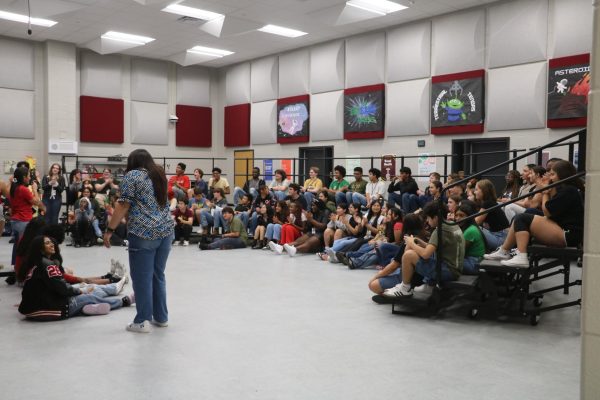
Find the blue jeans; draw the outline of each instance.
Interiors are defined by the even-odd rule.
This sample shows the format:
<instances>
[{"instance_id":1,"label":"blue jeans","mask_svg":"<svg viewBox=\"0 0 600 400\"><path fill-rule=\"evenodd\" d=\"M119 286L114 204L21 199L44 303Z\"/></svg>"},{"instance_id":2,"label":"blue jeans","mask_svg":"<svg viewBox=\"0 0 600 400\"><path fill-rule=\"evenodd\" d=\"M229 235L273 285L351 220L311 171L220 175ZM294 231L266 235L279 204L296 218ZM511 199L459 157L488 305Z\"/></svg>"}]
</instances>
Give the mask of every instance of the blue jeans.
<instances>
[{"instance_id":1,"label":"blue jeans","mask_svg":"<svg viewBox=\"0 0 600 400\"><path fill-rule=\"evenodd\" d=\"M117 297L117 283L104 285L94 285L94 289L92 293L88 294L82 294L70 297L68 306L69 312L69 318L80 313L85 305L93 304L106 303L110 305L111 309L116 309L122 307L122 298Z\"/></svg>"},{"instance_id":2,"label":"blue jeans","mask_svg":"<svg viewBox=\"0 0 600 400\"><path fill-rule=\"evenodd\" d=\"M171 243L174 239L173 234L161 239L147 240L141 238L130 233L128 234L130 271L136 302L137 313L133 322L140 323L154 319L159 322L168 322L168 315L166 293L166 283L164 271L171 247Z\"/></svg>"},{"instance_id":3,"label":"blue jeans","mask_svg":"<svg viewBox=\"0 0 600 400\"><path fill-rule=\"evenodd\" d=\"M223 238L210 243L208 246L209 249L230 249L245 248L246 246L245 242L239 238Z\"/></svg>"},{"instance_id":4,"label":"blue jeans","mask_svg":"<svg viewBox=\"0 0 600 400\"><path fill-rule=\"evenodd\" d=\"M380 265L385 265L389 264L403 247L398 246L398 245L390 243L383 243L378 247L377 252L379 256L379 261Z\"/></svg>"},{"instance_id":5,"label":"blue jeans","mask_svg":"<svg viewBox=\"0 0 600 400\"><path fill-rule=\"evenodd\" d=\"M11 221L12 234L15 240L13 246L11 260L11 265L15 265L16 257L16 251L20 238L22 237L28 223L28 222L24 221L12 220Z\"/></svg>"},{"instance_id":6,"label":"blue jeans","mask_svg":"<svg viewBox=\"0 0 600 400\"><path fill-rule=\"evenodd\" d=\"M214 228L224 227L223 228L224 231L228 224L227 222L224 218L222 214L222 210L216 209L214 209L213 214L214 224Z\"/></svg>"},{"instance_id":7,"label":"blue jeans","mask_svg":"<svg viewBox=\"0 0 600 400\"><path fill-rule=\"evenodd\" d=\"M249 227L249 231L253 236L256 229L256 228L258 224L258 215L256 211L254 211L249 219L249 223L248 221Z\"/></svg>"},{"instance_id":8,"label":"blue jeans","mask_svg":"<svg viewBox=\"0 0 600 400\"><path fill-rule=\"evenodd\" d=\"M287 195L284 191L275 191L271 190L271 191L273 195L277 200L281 201L285 200L285 199Z\"/></svg>"},{"instance_id":9,"label":"blue jeans","mask_svg":"<svg viewBox=\"0 0 600 400\"><path fill-rule=\"evenodd\" d=\"M402 194L394 193L388 193L388 202L391 206L395 206L398 204L401 208L402 206Z\"/></svg>"},{"instance_id":10,"label":"blue jeans","mask_svg":"<svg viewBox=\"0 0 600 400\"><path fill-rule=\"evenodd\" d=\"M206 228L214 223L214 219L210 211L208 210L201 210L200 215L200 225L204 228Z\"/></svg>"},{"instance_id":11,"label":"blue jeans","mask_svg":"<svg viewBox=\"0 0 600 400\"><path fill-rule=\"evenodd\" d=\"M273 223L271 223L267 225L265 236L268 241L274 240L279 241L281 238L281 229L282 225Z\"/></svg>"},{"instance_id":12,"label":"blue jeans","mask_svg":"<svg viewBox=\"0 0 600 400\"><path fill-rule=\"evenodd\" d=\"M61 197L57 195L54 199L46 198L43 199L43 204L45 205L46 209L45 219L48 224L58 224L58 220L60 211L62 205L62 201Z\"/></svg>"},{"instance_id":13,"label":"blue jeans","mask_svg":"<svg viewBox=\"0 0 600 400\"><path fill-rule=\"evenodd\" d=\"M250 216L249 215L249 211L243 211L245 212L240 212L240 213L236 215L241 221L245 229L246 227L247 229Z\"/></svg>"},{"instance_id":14,"label":"blue jeans","mask_svg":"<svg viewBox=\"0 0 600 400\"><path fill-rule=\"evenodd\" d=\"M478 273L479 269L479 264L481 260L481 258L473 256L467 256L464 258L463 267L463 273L466 274L473 275Z\"/></svg>"},{"instance_id":15,"label":"blue jeans","mask_svg":"<svg viewBox=\"0 0 600 400\"><path fill-rule=\"evenodd\" d=\"M358 239L355 237L344 237L334 241L332 246L331 247L332 250L336 252L341 251L345 248L350 245Z\"/></svg>"},{"instance_id":16,"label":"blue jeans","mask_svg":"<svg viewBox=\"0 0 600 400\"><path fill-rule=\"evenodd\" d=\"M243 196L247 194L243 189L239 187L235 187L234 190L233 195L233 199L234 205L238 206L240 198ZM249 188L250 195L255 199L257 197L258 193L257 189L251 188Z\"/></svg>"},{"instance_id":17,"label":"blue jeans","mask_svg":"<svg viewBox=\"0 0 600 400\"><path fill-rule=\"evenodd\" d=\"M314 200L315 196L315 194L311 192L306 191L304 194L304 196L308 205L311 205L313 200Z\"/></svg>"},{"instance_id":18,"label":"blue jeans","mask_svg":"<svg viewBox=\"0 0 600 400\"><path fill-rule=\"evenodd\" d=\"M418 197L416 194L407 193L403 193L402 196L402 210L406 213L412 213L418 209L419 208Z\"/></svg>"},{"instance_id":19,"label":"blue jeans","mask_svg":"<svg viewBox=\"0 0 600 400\"><path fill-rule=\"evenodd\" d=\"M492 232L485 228L481 228L483 234L484 234L487 246L490 249L496 249L500 247L504 242L507 236L508 232L507 230L500 231L496 232Z\"/></svg>"},{"instance_id":20,"label":"blue jeans","mask_svg":"<svg viewBox=\"0 0 600 400\"><path fill-rule=\"evenodd\" d=\"M342 203L349 204L352 202L352 192L337 192L335 195L335 201L336 205L338 205Z\"/></svg>"},{"instance_id":21,"label":"blue jeans","mask_svg":"<svg viewBox=\"0 0 600 400\"><path fill-rule=\"evenodd\" d=\"M360 206L366 206L367 202L367 199L365 195L358 193L352 193L352 196L351 203L358 203L362 205Z\"/></svg>"},{"instance_id":22,"label":"blue jeans","mask_svg":"<svg viewBox=\"0 0 600 400\"><path fill-rule=\"evenodd\" d=\"M372 251L368 252L356 257L352 257L352 262L355 268L359 269L360 268L366 268L370 266L378 263L379 257L373 249Z\"/></svg>"},{"instance_id":23,"label":"blue jeans","mask_svg":"<svg viewBox=\"0 0 600 400\"><path fill-rule=\"evenodd\" d=\"M355 251L347 252L346 255L348 257L359 257L369 252L374 249L374 245L371 245L367 242L362 245L359 249Z\"/></svg>"}]
</instances>

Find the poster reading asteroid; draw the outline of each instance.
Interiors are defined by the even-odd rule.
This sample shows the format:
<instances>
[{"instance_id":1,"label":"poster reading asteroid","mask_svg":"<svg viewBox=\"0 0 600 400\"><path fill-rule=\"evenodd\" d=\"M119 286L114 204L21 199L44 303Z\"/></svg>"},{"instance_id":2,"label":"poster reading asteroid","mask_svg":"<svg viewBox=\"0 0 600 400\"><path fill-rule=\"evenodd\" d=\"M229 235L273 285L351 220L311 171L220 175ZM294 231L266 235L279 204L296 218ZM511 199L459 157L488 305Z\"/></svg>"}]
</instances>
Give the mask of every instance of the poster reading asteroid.
<instances>
[{"instance_id":1,"label":"poster reading asteroid","mask_svg":"<svg viewBox=\"0 0 600 400\"><path fill-rule=\"evenodd\" d=\"M550 64L548 80L548 99L547 104L548 110L548 120L566 119L575 118L587 118L588 95L590 88L591 69L589 61L582 63L575 59L570 63L568 59L563 63L555 63L551 59Z\"/></svg>"}]
</instances>

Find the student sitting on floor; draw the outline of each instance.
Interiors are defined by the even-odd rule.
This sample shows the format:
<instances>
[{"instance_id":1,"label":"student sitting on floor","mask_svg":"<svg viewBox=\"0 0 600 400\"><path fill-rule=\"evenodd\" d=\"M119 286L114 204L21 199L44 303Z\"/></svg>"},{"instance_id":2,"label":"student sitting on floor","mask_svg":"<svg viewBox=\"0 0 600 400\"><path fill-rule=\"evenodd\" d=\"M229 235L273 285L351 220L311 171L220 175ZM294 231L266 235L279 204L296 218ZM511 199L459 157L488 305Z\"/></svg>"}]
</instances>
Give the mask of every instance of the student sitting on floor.
<instances>
[{"instance_id":1,"label":"student sitting on floor","mask_svg":"<svg viewBox=\"0 0 600 400\"><path fill-rule=\"evenodd\" d=\"M273 215L274 209L264 204L260 207L260 212L257 219L257 225L254 234L254 239L252 245L252 249L261 249L268 244L265 239L266 230L267 226L273 222Z\"/></svg>"},{"instance_id":2,"label":"student sitting on floor","mask_svg":"<svg viewBox=\"0 0 600 400\"><path fill-rule=\"evenodd\" d=\"M177 205L177 209L174 211L172 213L176 224L174 230L174 234L175 238L172 244L173 246L177 246L179 243L184 246L188 246L190 237L192 231L193 217L193 212L188 208L186 203L184 199L179 199Z\"/></svg>"},{"instance_id":3,"label":"student sitting on floor","mask_svg":"<svg viewBox=\"0 0 600 400\"><path fill-rule=\"evenodd\" d=\"M268 243L272 241L276 243L280 242L281 236L281 228L286 220L289 213L288 203L284 201L278 201L275 206L272 221L272 223L267 224L265 238L268 244L262 248L266 250L269 249Z\"/></svg>"},{"instance_id":4,"label":"student sitting on floor","mask_svg":"<svg viewBox=\"0 0 600 400\"><path fill-rule=\"evenodd\" d=\"M243 224L239 218L234 218L234 210L228 206L222 209L222 213L223 217L227 223L227 228L221 239L218 239L209 244L203 243L199 243L199 248L203 250L208 250L219 249L224 250L241 248L245 248L248 243L248 236Z\"/></svg>"},{"instance_id":5,"label":"student sitting on floor","mask_svg":"<svg viewBox=\"0 0 600 400\"><path fill-rule=\"evenodd\" d=\"M358 203L353 203L349 205L348 209L350 216L349 220L343 219L343 220L347 234L343 237L335 240L330 248L325 248L325 254L320 254L319 256L322 260L332 262L330 263L335 263L339 262L334 254L339 251L343 251L350 245L365 235L366 229L365 224L363 224L364 218L361 211L361 205Z\"/></svg>"},{"instance_id":6,"label":"student sitting on floor","mask_svg":"<svg viewBox=\"0 0 600 400\"><path fill-rule=\"evenodd\" d=\"M250 214L253 197L251 194L243 194L234 209L234 213L236 217L240 218L245 228L247 227L250 218Z\"/></svg>"},{"instance_id":7,"label":"student sitting on floor","mask_svg":"<svg viewBox=\"0 0 600 400\"><path fill-rule=\"evenodd\" d=\"M326 229L324 233L324 244L325 248L331 247L334 241L343 237L347 235L347 231L345 222L349 220L352 217L348 213L348 206L344 203L340 203L336 208L335 213L330 213L329 217L329 221Z\"/></svg>"},{"instance_id":8,"label":"student sitting on floor","mask_svg":"<svg viewBox=\"0 0 600 400\"><path fill-rule=\"evenodd\" d=\"M402 282L401 269L402 258L405 248L404 237L409 236L415 237L422 241L426 240L427 236L421 216L413 213L405 216L403 220L402 237L402 242L398 247L396 253L387 264L381 263L386 266L376 273L370 280L368 285L370 290L378 295L382 294L384 290L391 288ZM376 297L372 299L376 302Z\"/></svg>"},{"instance_id":9,"label":"student sitting on floor","mask_svg":"<svg viewBox=\"0 0 600 400\"><path fill-rule=\"evenodd\" d=\"M463 265L463 274L476 274L479 269L479 265L485 253L486 246L484 236L479 227L473 219L459 223L460 229L462 229L465 242L465 253ZM476 205L468 200L463 200L455 213L456 220L459 221L475 213Z\"/></svg>"},{"instance_id":10,"label":"student sitting on floor","mask_svg":"<svg viewBox=\"0 0 600 400\"><path fill-rule=\"evenodd\" d=\"M542 201L542 208L544 216L535 215L527 213L518 214L512 221L507 238L499 249L493 253L485 255L485 259L502 260L502 264L510 266L529 266L527 247L532 236L540 244L555 247L577 246L582 243L583 237L584 215L583 198L582 194L584 189L581 179L573 179L543 192ZM567 161L561 160L554 163L546 179L538 185L538 189L543 188L549 184L575 175L577 171L573 164ZM518 254L511 258L510 251L516 245Z\"/></svg>"},{"instance_id":11,"label":"student sitting on floor","mask_svg":"<svg viewBox=\"0 0 600 400\"><path fill-rule=\"evenodd\" d=\"M302 211L306 218L305 233L294 241L283 245L274 245L274 251L280 253L284 249L291 258L297 253L313 253L323 248L324 241L323 239L325 230L329 217L329 211L321 200L316 199L312 201L311 211Z\"/></svg>"},{"instance_id":12,"label":"student sitting on floor","mask_svg":"<svg viewBox=\"0 0 600 400\"><path fill-rule=\"evenodd\" d=\"M292 202L289 207L289 214L286 221L283 225L281 231L281 236L280 245L293 242L302 235L306 222L306 216L303 212L302 208L298 202Z\"/></svg>"},{"instance_id":13,"label":"student sitting on floor","mask_svg":"<svg viewBox=\"0 0 600 400\"><path fill-rule=\"evenodd\" d=\"M413 295L411 284L415 272L423 277L423 284L417 288L419 292L430 292L436 279L436 251L438 244L438 216L441 206L443 218L447 216L447 206L438 202L433 202L424 206L422 214L427 220L428 226L435 227L428 244L413 236L405 236L406 249L402 257L402 282L391 288L384 291L383 295L390 298L403 297L409 297ZM449 281L458 279L462 271L465 251L465 244L462 232L457 225L449 225L442 223L442 258L441 281Z\"/></svg>"},{"instance_id":14,"label":"student sitting on floor","mask_svg":"<svg viewBox=\"0 0 600 400\"><path fill-rule=\"evenodd\" d=\"M55 242L47 236L38 236L32 241L29 255L22 267L26 275L19 311L29 319L42 320L56 320L69 318L79 314L94 315L107 314L110 310L130 305L136 301L133 295L115 298L123 288L124 279L118 283L100 286L92 285L80 289L71 285L65 281L61 258L55 255Z\"/></svg>"}]
</instances>

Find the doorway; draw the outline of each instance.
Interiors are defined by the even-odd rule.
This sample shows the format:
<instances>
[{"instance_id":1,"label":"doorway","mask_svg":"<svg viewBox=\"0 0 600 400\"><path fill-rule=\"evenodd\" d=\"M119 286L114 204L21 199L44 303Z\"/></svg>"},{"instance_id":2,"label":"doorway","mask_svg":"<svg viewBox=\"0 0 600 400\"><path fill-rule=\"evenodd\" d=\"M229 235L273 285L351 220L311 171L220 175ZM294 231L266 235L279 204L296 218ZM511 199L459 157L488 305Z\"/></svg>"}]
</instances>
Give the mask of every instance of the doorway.
<instances>
[{"instance_id":1,"label":"doorway","mask_svg":"<svg viewBox=\"0 0 600 400\"><path fill-rule=\"evenodd\" d=\"M334 150L333 146L322 146L318 147L303 147L299 149L299 159L298 183L302 184L309 176L308 172L310 167L315 166L319 168L319 173L318 177L323 181L323 185L328 187L332 180L330 176L333 170L333 160Z\"/></svg>"},{"instance_id":2,"label":"doorway","mask_svg":"<svg viewBox=\"0 0 600 400\"><path fill-rule=\"evenodd\" d=\"M251 179L252 175L252 170L254 166L254 150L235 150L234 153L234 187L243 187L247 180Z\"/></svg>"},{"instance_id":3,"label":"doorway","mask_svg":"<svg viewBox=\"0 0 600 400\"><path fill-rule=\"evenodd\" d=\"M509 138L494 138L492 139L478 139L456 140L452 141L452 172L464 171L465 177L494 166L509 159ZM507 165L491 171L482 177L491 180L494 184L497 193L500 194L505 185L505 176L508 171L508 165ZM475 153L484 153L488 154L472 154ZM496 153L486 153L488 152L498 152Z\"/></svg>"}]
</instances>

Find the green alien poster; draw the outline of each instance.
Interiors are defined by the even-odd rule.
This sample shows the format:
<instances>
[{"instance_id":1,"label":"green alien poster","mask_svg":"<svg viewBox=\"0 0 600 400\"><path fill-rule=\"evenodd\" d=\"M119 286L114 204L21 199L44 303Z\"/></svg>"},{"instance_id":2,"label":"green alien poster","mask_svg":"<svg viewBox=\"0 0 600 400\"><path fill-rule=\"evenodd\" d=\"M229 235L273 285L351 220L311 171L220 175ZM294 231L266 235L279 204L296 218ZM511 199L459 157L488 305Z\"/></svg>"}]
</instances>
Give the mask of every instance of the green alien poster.
<instances>
[{"instance_id":1,"label":"green alien poster","mask_svg":"<svg viewBox=\"0 0 600 400\"><path fill-rule=\"evenodd\" d=\"M472 133L483 132L484 112L484 70L432 77L431 105L431 129L433 134L464 133Z\"/></svg>"}]
</instances>

